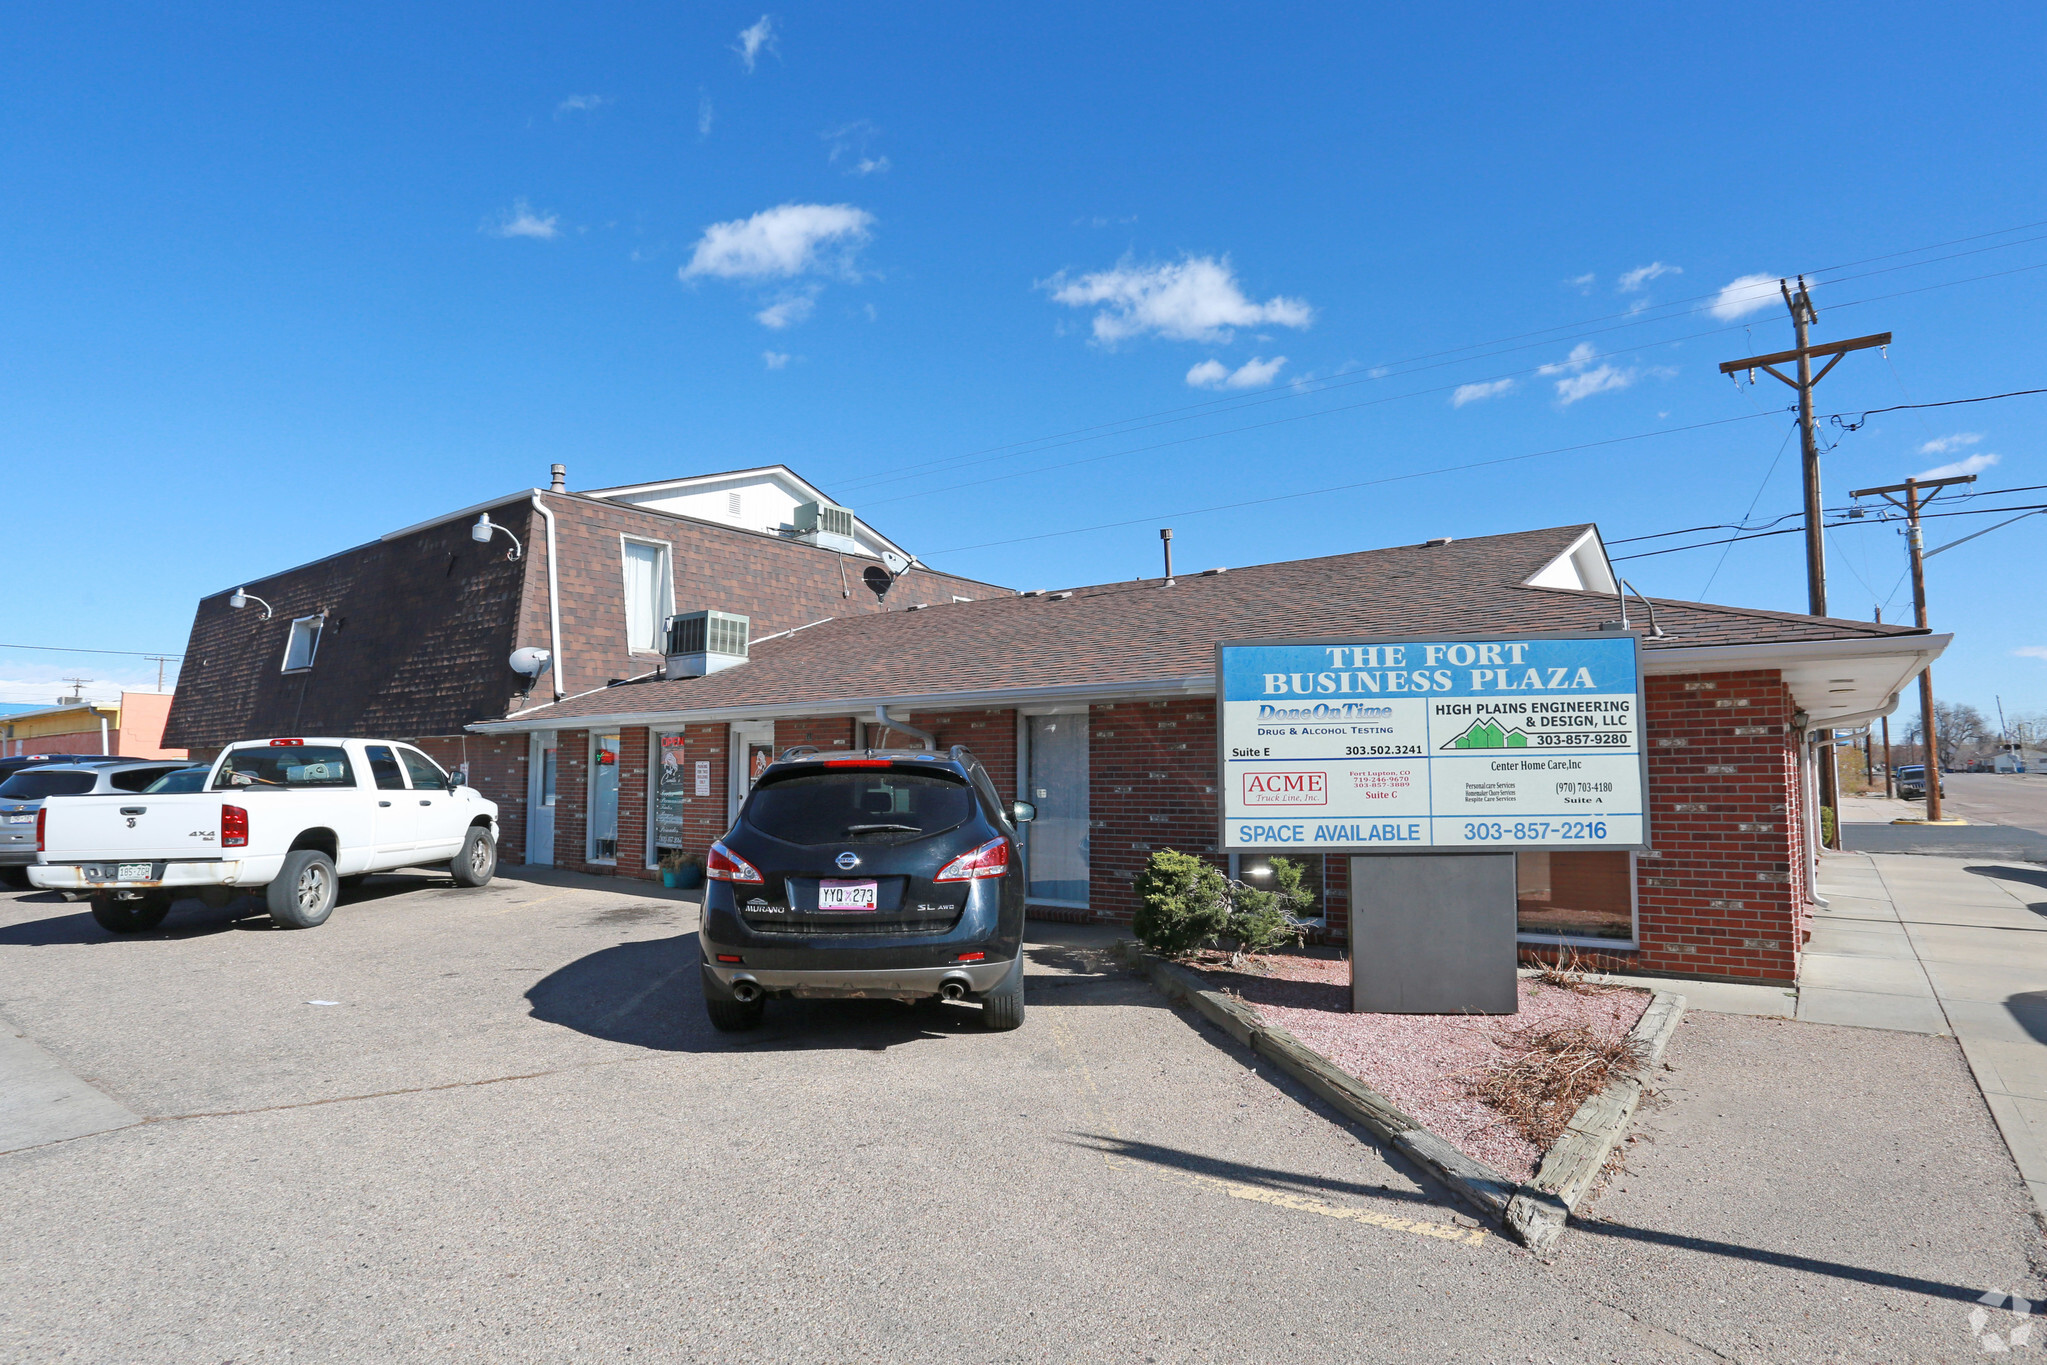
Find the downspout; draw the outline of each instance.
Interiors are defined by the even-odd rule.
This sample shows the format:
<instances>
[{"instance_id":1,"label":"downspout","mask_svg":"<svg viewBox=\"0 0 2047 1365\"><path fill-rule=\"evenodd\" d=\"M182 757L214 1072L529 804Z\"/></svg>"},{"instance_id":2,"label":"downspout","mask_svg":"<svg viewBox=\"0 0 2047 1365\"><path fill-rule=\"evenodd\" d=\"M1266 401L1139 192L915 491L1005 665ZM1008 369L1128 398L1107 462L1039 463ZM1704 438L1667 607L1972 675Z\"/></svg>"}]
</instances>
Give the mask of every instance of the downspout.
<instances>
[{"instance_id":1,"label":"downspout","mask_svg":"<svg viewBox=\"0 0 2047 1365\"><path fill-rule=\"evenodd\" d=\"M910 735L922 741L927 750L936 751L938 747L933 734L891 718L885 705L876 705L875 712L878 723L889 729Z\"/></svg>"},{"instance_id":2,"label":"downspout","mask_svg":"<svg viewBox=\"0 0 2047 1365\"><path fill-rule=\"evenodd\" d=\"M542 502L539 489L532 491L531 505L544 518L546 527L547 566L550 627L550 673L555 702L566 696L561 640L558 567L555 519L550 509Z\"/></svg>"},{"instance_id":3,"label":"downspout","mask_svg":"<svg viewBox=\"0 0 2047 1365\"><path fill-rule=\"evenodd\" d=\"M1805 828L1804 851L1806 866L1806 900L1818 908L1828 908L1829 903L1818 894L1819 846L1821 831L1817 789L1818 774L1817 749L1811 728L1800 733L1801 815Z\"/></svg>"},{"instance_id":4,"label":"downspout","mask_svg":"<svg viewBox=\"0 0 2047 1365\"><path fill-rule=\"evenodd\" d=\"M101 742L101 756L110 755L108 717L103 713L94 708L99 721Z\"/></svg>"}]
</instances>

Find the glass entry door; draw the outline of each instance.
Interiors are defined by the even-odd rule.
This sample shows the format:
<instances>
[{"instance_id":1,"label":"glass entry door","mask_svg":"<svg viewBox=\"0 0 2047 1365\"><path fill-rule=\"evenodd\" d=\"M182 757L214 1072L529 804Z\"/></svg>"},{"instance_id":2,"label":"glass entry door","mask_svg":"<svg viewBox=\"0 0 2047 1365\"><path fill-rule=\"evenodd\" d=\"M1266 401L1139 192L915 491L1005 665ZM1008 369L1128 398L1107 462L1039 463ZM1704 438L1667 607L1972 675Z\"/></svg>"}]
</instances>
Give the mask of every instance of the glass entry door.
<instances>
[{"instance_id":1,"label":"glass entry door","mask_svg":"<svg viewBox=\"0 0 2047 1365\"><path fill-rule=\"evenodd\" d=\"M547 866L555 862L555 825L558 746L556 732L549 731L533 733L530 740L526 863Z\"/></svg>"},{"instance_id":2,"label":"glass entry door","mask_svg":"<svg viewBox=\"0 0 2047 1365\"><path fill-rule=\"evenodd\" d=\"M620 770L620 736L616 731L593 735L589 784L589 862L615 862L617 858Z\"/></svg>"},{"instance_id":3,"label":"glass entry door","mask_svg":"<svg viewBox=\"0 0 2047 1365\"><path fill-rule=\"evenodd\" d=\"M1075 908L1087 907L1089 879L1089 806L1088 717L1084 714L1027 717L1028 780L1026 798L1036 806L1036 819L1026 826L1028 883L1028 897L1031 901Z\"/></svg>"}]
</instances>

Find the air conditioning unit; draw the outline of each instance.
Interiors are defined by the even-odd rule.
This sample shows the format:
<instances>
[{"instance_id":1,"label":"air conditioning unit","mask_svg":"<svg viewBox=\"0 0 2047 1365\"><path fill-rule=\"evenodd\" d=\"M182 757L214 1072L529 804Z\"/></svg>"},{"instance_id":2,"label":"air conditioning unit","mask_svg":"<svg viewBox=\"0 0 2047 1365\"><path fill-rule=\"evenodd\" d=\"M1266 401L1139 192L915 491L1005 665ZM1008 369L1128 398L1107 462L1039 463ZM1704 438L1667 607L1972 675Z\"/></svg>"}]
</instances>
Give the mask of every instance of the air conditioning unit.
<instances>
[{"instance_id":1,"label":"air conditioning unit","mask_svg":"<svg viewBox=\"0 0 2047 1365\"><path fill-rule=\"evenodd\" d=\"M718 611L699 611L670 617L667 624L666 673L669 679L699 677L745 663L749 652L750 617Z\"/></svg>"},{"instance_id":2,"label":"air conditioning unit","mask_svg":"<svg viewBox=\"0 0 2047 1365\"><path fill-rule=\"evenodd\" d=\"M799 538L821 547L851 553L860 553L860 546L854 535L855 517L850 509L822 501L812 501L798 505L794 513L794 522Z\"/></svg>"}]
</instances>

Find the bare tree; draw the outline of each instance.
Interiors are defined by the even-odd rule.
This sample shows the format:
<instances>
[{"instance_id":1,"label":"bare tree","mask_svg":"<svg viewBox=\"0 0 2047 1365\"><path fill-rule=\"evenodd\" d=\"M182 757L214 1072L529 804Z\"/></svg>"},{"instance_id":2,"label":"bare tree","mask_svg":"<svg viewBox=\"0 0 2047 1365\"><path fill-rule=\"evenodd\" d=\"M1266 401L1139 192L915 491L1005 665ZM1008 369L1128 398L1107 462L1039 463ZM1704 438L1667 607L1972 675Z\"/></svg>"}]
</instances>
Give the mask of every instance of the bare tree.
<instances>
[{"instance_id":1,"label":"bare tree","mask_svg":"<svg viewBox=\"0 0 2047 1365\"><path fill-rule=\"evenodd\" d=\"M1995 740L1992 730L1978 709L1965 703L1935 703L1936 735L1940 768L1953 768L1963 754L1969 753ZM1906 742L1915 746L1924 744L1920 725L1916 717L1909 721L1906 730Z\"/></svg>"}]
</instances>

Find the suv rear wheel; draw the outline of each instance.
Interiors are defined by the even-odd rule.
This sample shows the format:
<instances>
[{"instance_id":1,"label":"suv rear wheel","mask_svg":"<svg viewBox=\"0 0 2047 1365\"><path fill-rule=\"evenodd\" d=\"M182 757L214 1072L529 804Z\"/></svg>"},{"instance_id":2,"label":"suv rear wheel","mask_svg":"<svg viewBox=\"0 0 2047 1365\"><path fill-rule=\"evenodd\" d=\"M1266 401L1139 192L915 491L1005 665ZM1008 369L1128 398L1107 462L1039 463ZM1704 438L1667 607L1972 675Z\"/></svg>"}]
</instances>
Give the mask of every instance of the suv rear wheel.
<instances>
[{"instance_id":1,"label":"suv rear wheel","mask_svg":"<svg viewBox=\"0 0 2047 1365\"><path fill-rule=\"evenodd\" d=\"M1020 952L1010 971L996 988L984 994L982 998L982 1015L984 1027L993 1031L1008 1031L1020 1027L1024 1021L1025 1013L1023 959Z\"/></svg>"},{"instance_id":2,"label":"suv rear wheel","mask_svg":"<svg viewBox=\"0 0 2047 1365\"><path fill-rule=\"evenodd\" d=\"M764 1016L764 1001L756 1000L750 1003L743 1003L736 1000L722 999L707 995L705 1000L708 1017L714 1028L722 1032L746 1031L759 1026Z\"/></svg>"}]
</instances>

